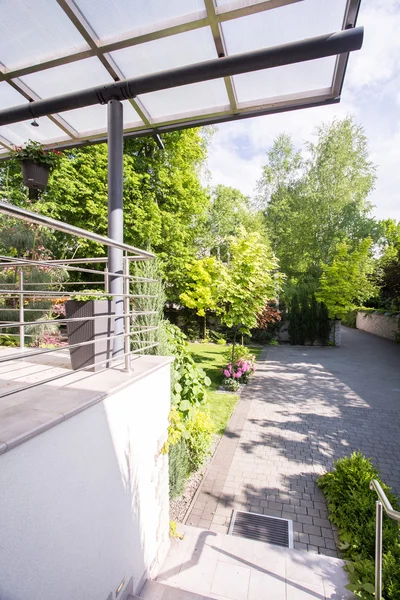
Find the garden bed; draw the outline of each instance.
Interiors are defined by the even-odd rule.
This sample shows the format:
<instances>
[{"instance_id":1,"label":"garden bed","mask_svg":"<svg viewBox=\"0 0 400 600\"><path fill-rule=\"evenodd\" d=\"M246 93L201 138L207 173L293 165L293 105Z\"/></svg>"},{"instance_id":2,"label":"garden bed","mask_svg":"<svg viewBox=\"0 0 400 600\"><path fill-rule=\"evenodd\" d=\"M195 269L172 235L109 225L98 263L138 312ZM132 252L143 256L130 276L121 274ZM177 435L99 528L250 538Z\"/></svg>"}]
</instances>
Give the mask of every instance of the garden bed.
<instances>
[{"instance_id":1,"label":"garden bed","mask_svg":"<svg viewBox=\"0 0 400 600\"><path fill-rule=\"evenodd\" d=\"M238 393L231 393L221 394L218 390L221 384L221 370L227 363L225 355L229 346L227 345L223 346L211 343L188 343L189 350L196 364L205 371L206 375L210 378L211 384L207 390L211 418L216 429L216 433L220 435L223 434L239 398ZM258 358L262 350L262 346L249 346L249 350Z\"/></svg>"},{"instance_id":2,"label":"garden bed","mask_svg":"<svg viewBox=\"0 0 400 600\"><path fill-rule=\"evenodd\" d=\"M204 371L211 381L211 385L207 388L208 406L216 434L210 446L210 453L201 468L190 474L184 485L183 493L172 499L170 503L170 521L183 522L192 501L202 481L209 464L239 399L239 393L235 393L219 390L222 378L221 369L227 364L226 353L229 347L211 343L189 343L188 348L195 363ZM263 347L252 347L248 348L258 357Z\"/></svg>"},{"instance_id":3,"label":"garden bed","mask_svg":"<svg viewBox=\"0 0 400 600\"><path fill-rule=\"evenodd\" d=\"M170 501L170 520L173 521L183 523L186 515L196 493L201 483L218 445L220 439L220 435L215 435L210 450L210 454L201 468L191 474L185 484L184 489L181 495L175 498Z\"/></svg>"}]
</instances>

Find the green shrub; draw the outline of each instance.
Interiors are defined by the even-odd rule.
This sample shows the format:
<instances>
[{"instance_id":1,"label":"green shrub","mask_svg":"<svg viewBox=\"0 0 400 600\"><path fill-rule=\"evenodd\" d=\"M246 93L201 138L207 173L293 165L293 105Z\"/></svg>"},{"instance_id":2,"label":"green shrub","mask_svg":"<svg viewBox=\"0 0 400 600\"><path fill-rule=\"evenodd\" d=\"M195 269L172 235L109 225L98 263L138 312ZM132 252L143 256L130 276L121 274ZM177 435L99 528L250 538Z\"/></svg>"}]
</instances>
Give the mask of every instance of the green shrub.
<instances>
[{"instance_id":1,"label":"green shrub","mask_svg":"<svg viewBox=\"0 0 400 600\"><path fill-rule=\"evenodd\" d=\"M187 348L186 337L178 327L166 322L165 329L167 335L169 351L175 358L172 367L171 377L172 381L172 405L176 407L186 421L194 417L198 408L207 403L206 387L210 385L211 381L205 374L203 370L198 368Z\"/></svg>"},{"instance_id":2,"label":"green shrub","mask_svg":"<svg viewBox=\"0 0 400 600\"><path fill-rule=\"evenodd\" d=\"M269 345L274 346L279 346L279 341L275 339L271 339L269 342Z\"/></svg>"},{"instance_id":3,"label":"green shrub","mask_svg":"<svg viewBox=\"0 0 400 600\"><path fill-rule=\"evenodd\" d=\"M304 330L301 311L297 295L296 294L292 296L291 304L289 314L289 318L288 331L290 344L295 345L303 345L305 340L304 337Z\"/></svg>"},{"instance_id":4,"label":"green shrub","mask_svg":"<svg viewBox=\"0 0 400 600\"><path fill-rule=\"evenodd\" d=\"M221 338L219 339L215 342L219 345L226 345L226 343L227 343L225 339Z\"/></svg>"},{"instance_id":5,"label":"green shrub","mask_svg":"<svg viewBox=\"0 0 400 600\"><path fill-rule=\"evenodd\" d=\"M372 479L378 480L392 505L395 509L399 510L399 501L382 482L379 478L379 473L372 463L359 452L355 452L350 457L342 458L335 462L334 470L319 478L318 484L327 499L329 519L339 528L340 546L346 559L351 561L346 568L349 574L350 583L349 588L359 598L366 600L373 600L374 596L375 517L375 503L377 499L376 493L368 488ZM384 515L383 522L383 593L385 600L398 600L400 596L400 545L398 524Z\"/></svg>"},{"instance_id":6,"label":"green shrub","mask_svg":"<svg viewBox=\"0 0 400 600\"><path fill-rule=\"evenodd\" d=\"M188 434L186 441L190 462L191 469L195 471L203 465L204 461L210 454L210 445L214 431L214 427L208 411L203 411L199 410L194 418L187 423L186 430Z\"/></svg>"},{"instance_id":7,"label":"green shrub","mask_svg":"<svg viewBox=\"0 0 400 600\"><path fill-rule=\"evenodd\" d=\"M171 366L172 405L169 417L170 422L167 441L164 445L162 452L169 452L169 472L170 494L171 498L180 495L184 488L185 481L189 474L203 463L208 451L213 431L208 413L198 410L207 404L206 386L210 385L210 380L201 369L197 367L187 348L186 337L179 328L167 322L163 322L162 329L165 334L168 353L173 355L175 359Z\"/></svg>"},{"instance_id":8,"label":"green shrub","mask_svg":"<svg viewBox=\"0 0 400 600\"><path fill-rule=\"evenodd\" d=\"M222 386L228 391L232 392L236 392L240 387L239 381L235 379L231 378L224 378L222 382Z\"/></svg>"},{"instance_id":9,"label":"green shrub","mask_svg":"<svg viewBox=\"0 0 400 600\"><path fill-rule=\"evenodd\" d=\"M20 341L18 337L7 334L0 334L0 346L9 347L15 347L19 346Z\"/></svg>"},{"instance_id":10,"label":"green shrub","mask_svg":"<svg viewBox=\"0 0 400 600\"><path fill-rule=\"evenodd\" d=\"M329 340L330 333L331 327L331 323L330 323L328 310L325 304L321 302L318 306L318 316L317 335L319 339L323 345L327 345Z\"/></svg>"},{"instance_id":11,"label":"green shrub","mask_svg":"<svg viewBox=\"0 0 400 600\"><path fill-rule=\"evenodd\" d=\"M46 314L36 320L35 324L29 325L25 327L25 333L29 340L29 345L40 346L47 343L49 337L53 342L57 340L61 340L60 336L59 325L55 319L54 319L52 323L43 323L41 322L51 320L51 314Z\"/></svg>"},{"instance_id":12,"label":"green shrub","mask_svg":"<svg viewBox=\"0 0 400 600\"><path fill-rule=\"evenodd\" d=\"M282 323L278 323L279 327L276 327L276 332L273 332L268 329L251 329L251 338L252 342L259 344L265 345L270 343L270 341L276 338L277 332L280 327Z\"/></svg>"},{"instance_id":13,"label":"green shrub","mask_svg":"<svg viewBox=\"0 0 400 600\"><path fill-rule=\"evenodd\" d=\"M356 328L356 322L357 310L351 310L346 314L344 318L342 318L342 324L348 327L355 328Z\"/></svg>"},{"instance_id":14,"label":"green shrub","mask_svg":"<svg viewBox=\"0 0 400 600\"><path fill-rule=\"evenodd\" d=\"M190 462L188 450L184 439L182 437L176 444L170 447L169 452L169 479L170 497L173 498L181 494L184 488L185 481L190 472Z\"/></svg>"},{"instance_id":15,"label":"green shrub","mask_svg":"<svg viewBox=\"0 0 400 600\"><path fill-rule=\"evenodd\" d=\"M255 355L245 346L239 344L235 345L233 361L235 364L239 359L244 359L249 361L253 363L255 362ZM229 364L232 360L232 347L230 346L225 353L224 357Z\"/></svg>"}]
</instances>

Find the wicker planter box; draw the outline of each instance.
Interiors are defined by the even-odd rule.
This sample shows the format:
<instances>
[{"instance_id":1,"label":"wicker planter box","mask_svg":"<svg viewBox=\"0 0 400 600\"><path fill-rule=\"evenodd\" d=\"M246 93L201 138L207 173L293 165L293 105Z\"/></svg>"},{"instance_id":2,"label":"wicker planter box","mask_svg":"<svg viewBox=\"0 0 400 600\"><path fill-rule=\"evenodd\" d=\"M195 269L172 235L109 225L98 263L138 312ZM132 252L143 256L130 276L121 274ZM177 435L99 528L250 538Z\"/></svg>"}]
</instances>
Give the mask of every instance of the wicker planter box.
<instances>
[{"instance_id":1,"label":"wicker planter box","mask_svg":"<svg viewBox=\"0 0 400 600\"><path fill-rule=\"evenodd\" d=\"M82 318L95 317L97 318L84 321L71 322L67 322L68 343L71 345L90 341L94 342L80 347L70 349L71 364L73 370L92 366L93 368L86 370L96 371L111 363L103 363L112 357L113 339L104 339L114 334L114 309L112 300L90 300L86 301L68 300L65 305L67 318Z\"/></svg>"},{"instance_id":2,"label":"wicker planter box","mask_svg":"<svg viewBox=\"0 0 400 600\"><path fill-rule=\"evenodd\" d=\"M45 165L36 163L30 160L23 160L21 163L21 167L23 178L24 184L28 187L32 189L45 189L47 185L50 171L49 167Z\"/></svg>"}]
</instances>

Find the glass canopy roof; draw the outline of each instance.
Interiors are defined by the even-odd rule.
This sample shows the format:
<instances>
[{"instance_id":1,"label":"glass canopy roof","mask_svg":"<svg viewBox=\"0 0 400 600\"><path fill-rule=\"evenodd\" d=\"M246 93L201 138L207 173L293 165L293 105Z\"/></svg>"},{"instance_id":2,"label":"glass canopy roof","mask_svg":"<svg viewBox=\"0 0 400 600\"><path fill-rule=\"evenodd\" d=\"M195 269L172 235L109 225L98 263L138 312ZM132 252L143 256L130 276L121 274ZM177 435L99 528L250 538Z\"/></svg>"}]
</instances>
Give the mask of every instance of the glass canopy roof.
<instances>
[{"instance_id":1,"label":"glass canopy roof","mask_svg":"<svg viewBox=\"0 0 400 600\"><path fill-rule=\"evenodd\" d=\"M129 78L138 77L210 60L297 41L354 27L361 0L111 0L2 0L0 26L0 110ZM348 55L334 56L146 93L124 102L124 132L130 136L159 133L184 126L193 126L336 101L340 96ZM13 145L20 145L33 138L50 147L73 146L106 138L107 128L107 107L99 104L39 118L39 127L32 127L31 120L0 127L0 155L6 156Z\"/></svg>"}]
</instances>

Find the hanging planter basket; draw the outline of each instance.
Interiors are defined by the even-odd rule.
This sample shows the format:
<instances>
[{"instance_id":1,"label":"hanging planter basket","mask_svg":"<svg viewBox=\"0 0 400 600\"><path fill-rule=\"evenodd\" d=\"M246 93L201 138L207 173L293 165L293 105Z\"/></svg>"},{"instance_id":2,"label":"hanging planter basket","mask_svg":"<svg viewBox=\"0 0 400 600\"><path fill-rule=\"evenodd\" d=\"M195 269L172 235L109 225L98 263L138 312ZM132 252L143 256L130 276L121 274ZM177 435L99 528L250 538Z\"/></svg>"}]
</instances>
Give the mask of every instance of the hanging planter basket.
<instances>
[{"instance_id":1,"label":"hanging planter basket","mask_svg":"<svg viewBox=\"0 0 400 600\"><path fill-rule=\"evenodd\" d=\"M21 166L24 184L29 188L37 190L45 189L47 185L50 171L50 169L47 165L36 163L31 160L21 160Z\"/></svg>"}]
</instances>

